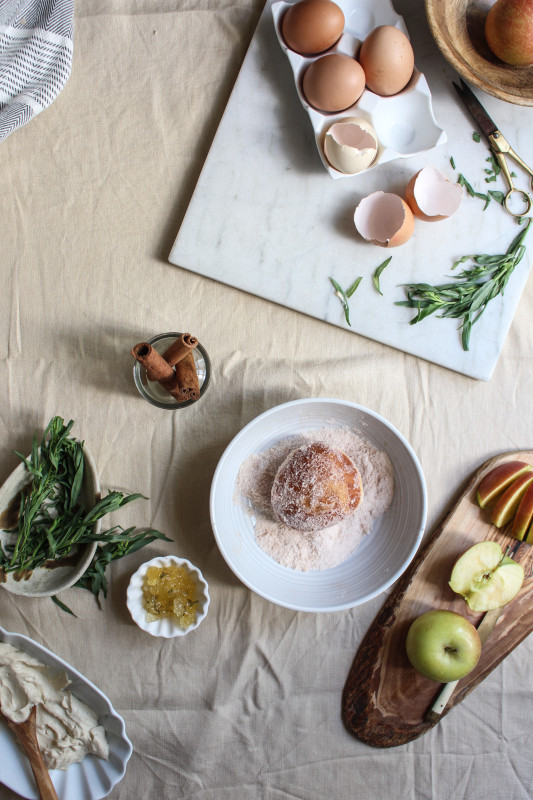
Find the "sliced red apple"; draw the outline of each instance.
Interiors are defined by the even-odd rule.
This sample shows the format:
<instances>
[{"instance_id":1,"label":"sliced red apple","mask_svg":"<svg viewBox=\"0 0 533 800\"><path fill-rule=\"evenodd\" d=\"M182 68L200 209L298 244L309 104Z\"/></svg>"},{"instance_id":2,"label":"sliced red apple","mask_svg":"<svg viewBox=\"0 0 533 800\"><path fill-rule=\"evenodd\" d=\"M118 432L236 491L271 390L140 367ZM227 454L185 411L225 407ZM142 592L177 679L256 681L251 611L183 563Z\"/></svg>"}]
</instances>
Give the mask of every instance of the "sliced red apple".
<instances>
[{"instance_id":1,"label":"sliced red apple","mask_svg":"<svg viewBox=\"0 0 533 800\"><path fill-rule=\"evenodd\" d=\"M454 565L450 579L449 584L453 591L463 596L470 609L476 612L484 612L504 606L517 595L524 581L524 568L513 560L503 555L500 545L492 541L484 541L473 546L463 553Z\"/></svg>"},{"instance_id":2,"label":"sliced red apple","mask_svg":"<svg viewBox=\"0 0 533 800\"><path fill-rule=\"evenodd\" d=\"M516 479L526 472L533 470L533 467L527 463L515 460L504 463L497 466L487 473L481 481L477 490L477 500L480 507L484 508L502 492Z\"/></svg>"},{"instance_id":3,"label":"sliced red apple","mask_svg":"<svg viewBox=\"0 0 533 800\"><path fill-rule=\"evenodd\" d=\"M491 516L491 520L497 527L501 528L510 522L516 513L521 500L525 493L528 487L533 481L533 472L529 471L523 474L514 481L511 484L498 499L493 509Z\"/></svg>"},{"instance_id":4,"label":"sliced red apple","mask_svg":"<svg viewBox=\"0 0 533 800\"><path fill-rule=\"evenodd\" d=\"M526 490L519 504L512 526L511 535L518 540L524 540L533 519L533 482ZM528 534L528 542L531 534Z\"/></svg>"}]
</instances>

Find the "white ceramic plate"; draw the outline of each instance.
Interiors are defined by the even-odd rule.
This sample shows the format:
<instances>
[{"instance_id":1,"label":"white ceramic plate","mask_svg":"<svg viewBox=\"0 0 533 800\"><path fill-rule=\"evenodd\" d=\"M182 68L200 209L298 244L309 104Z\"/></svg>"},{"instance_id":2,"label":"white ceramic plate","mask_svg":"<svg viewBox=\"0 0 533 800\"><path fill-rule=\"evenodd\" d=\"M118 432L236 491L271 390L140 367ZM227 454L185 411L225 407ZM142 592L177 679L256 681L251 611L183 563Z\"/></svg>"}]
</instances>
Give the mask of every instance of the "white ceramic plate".
<instances>
[{"instance_id":1,"label":"white ceramic plate","mask_svg":"<svg viewBox=\"0 0 533 800\"><path fill-rule=\"evenodd\" d=\"M281 33L281 21L286 9L292 4L281 0L272 4L272 12L278 40L292 67L297 95L307 112L314 131L317 148L324 166L332 178L353 178L334 169L324 157L323 146L326 131L333 123L345 117L362 117L371 123L378 137L379 145L377 157L368 169L401 157L413 156L446 142L447 138L443 129L437 124L433 112L429 87L423 74L416 70L406 88L394 96L381 97L366 89L356 104L342 112L335 114L319 112L308 104L301 90L303 73L312 61L319 57L304 57L289 49L285 43ZM336 44L325 53L340 53L351 56L356 55L363 40L378 25L392 25L408 35L403 18L397 14L389 0L334 0L345 15L344 33Z\"/></svg>"},{"instance_id":2,"label":"white ceramic plate","mask_svg":"<svg viewBox=\"0 0 533 800\"><path fill-rule=\"evenodd\" d=\"M52 596L70 587L81 577L88 568L96 551L97 543L95 542L81 547L77 558L72 562L68 562L52 568L40 567L34 570L28 578L18 581L13 577L13 573L8 573L5 581L0 586L13 594L35 597ZM94 459L85 444L83 448L85 463L81 498L86 508L91 508L101 496L99 479ZM11 503L32 478L24 463L20 463L0 488L0 515L8 509ZM12 538L12 535L0 529L0 541L6 541ZM103 520L99 519L95 524L93 529L96 534L101 530Z\"/></svg>"},{"instance_id":3,"label":"white ceramic plate","mask_svg":"<svg viewBox=\"0 0 533 800\"><path fill-rule=\"evenodd\" d=\"M417 457L404 437L380 415L356 404L341 400L313 398L294 401L273 408L250 422L231 442L220 459L212 482L210 502L211 522L218 546L226 562L241 581L259 595L281 606L302 611L323 612L346 609L364 603L387 589L404 571L414 556L423 535L427 511L425 480ZM292 435L325 427L350 429L361 435L373 446L387 453L393 465L395 486L392 504L349 558L334 568L321 571L300 572L282 566L263 552L255 542L253 517L234 501L236 480L241 464L252 454L266 451L282 439Z\"/></svg>"},{"instance_id":4,"label":"white ceramic plate","mask_svg":"<svg viewBox=\"0 0 533 800\"><path fill-rule=\"evenodd\" d=\"M126 766L132 752L132 745L127 736L123 719L114 709L109 699L93 684L76 670L42 645L21 634L11 633L0 627L0 641L10 644L57 670L64 670L71 681L70 690L96 712L100 724L104 727L109 745L109 759L105 761L93 755L88 755L80 763L71 765L67 770L50 770L51 778L60 800L99 800L107 796L125 774ZM5 724L0 723L0 782L27 800L38 800L39 796L28 761Z\"/></svg>"},{"instance_id":5,"label":"white ceramic plate","mask_svg":"<svg viewBox=\"0 0 533 800\"><path fill-rule=\"evenodd\" d=\"M189 561L172 555L158 556L143 564L139 568L131 577L127 592L127 606L134 621L142 630L156 637L171 638L185 635L197 628L202 621L206 617L210 601L207 583L199 569ZM172 618L166 617L150 622L146 621L146 611L144 606L142 586L147 569L151 566L164 567L170 564L184 566L194 580L196 585L197 605L195 622L186 629L181 628Z\"/></svg>"}]
</instances>

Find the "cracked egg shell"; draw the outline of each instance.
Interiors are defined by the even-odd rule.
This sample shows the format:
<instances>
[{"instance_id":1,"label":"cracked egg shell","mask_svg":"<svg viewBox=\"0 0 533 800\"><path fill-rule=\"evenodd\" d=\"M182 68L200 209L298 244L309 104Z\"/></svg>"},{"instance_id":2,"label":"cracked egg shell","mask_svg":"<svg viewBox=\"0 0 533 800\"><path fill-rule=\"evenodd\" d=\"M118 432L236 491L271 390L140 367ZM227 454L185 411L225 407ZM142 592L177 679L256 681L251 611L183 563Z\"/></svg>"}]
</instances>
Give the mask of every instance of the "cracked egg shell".
<instances>
[{"instance_id":1,"label":"cracked egg shell","mask_svg":"<svg viewBox=\"0 0 533 800\"><path fill-rule=\"evenodd\" d=\"M463 188L457 183L451 181L439 170L431 166L427 166L422 169L411 178L406 188L405 198L415 216L425 221L440 221L448 218L456 212L463 198Z\"/></svg>"},{"instance_id":2,"label":"cracked egg shell","mask_svg":"<svg viewBox=\"0 0 533 800\"><path fill-rule=\"evenodd\" d=\"M368 168L376 158L378 150L378 140L374 129L370 123L361 118L347 117L333 123L326 132L324 143L324 152L327 160L333 168L344 174L355 174Z\"/></svg>"},{"instance_id":3,"label":"cracked egg shell","mask_svg":"<svg viewBox=\"0 0 533 800\"><path fill-rule=\"evenodd\" d=\"M364 239L382 247L395 247L404 244L411 236L414 230L414 216L408 205L399 195L377 191L361 200L354 213L354 222L357 230Z\"/></svg>"}]
</instances>

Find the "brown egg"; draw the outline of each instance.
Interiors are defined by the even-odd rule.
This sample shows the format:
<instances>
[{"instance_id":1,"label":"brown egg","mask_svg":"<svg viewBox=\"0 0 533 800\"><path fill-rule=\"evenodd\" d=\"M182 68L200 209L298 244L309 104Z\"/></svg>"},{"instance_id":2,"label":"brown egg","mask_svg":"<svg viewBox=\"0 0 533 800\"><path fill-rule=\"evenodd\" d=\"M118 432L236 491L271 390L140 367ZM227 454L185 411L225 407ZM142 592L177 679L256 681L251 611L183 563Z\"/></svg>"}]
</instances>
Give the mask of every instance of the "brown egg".
<instances>
[{"instance_id":1,"label":"brown egg","mask_svg":"<svg viewBox=\"0 0 533 800\"><path fill-rule=\"evenodd\" d=\"M361 65L349 56L341 54L330 54L321 57L310 64L304 74L303 81L303 93L309 104L320 111L329 112L338 112L346 109L353 105L360 98L365 86L365 76Z\"/></svg>"},{"instance_id":2,"label":"brown egg","mask_svg":"<svg viewBox=\"0 0 533 800\"><path fill-rule=\"evenodd\" d=\"M345 22L344 14L337 4L330 0L301 0L288 8L283 18L281 30L283 37L289 48L302 55L315 55L323 52L334 45L342 34Z\"/></svg>"},{"instance_id":3,"label":"brown egg","mask_svg":"<svg viewBox=\"0 0 533 800\"><path fill-rule=\"evenodd\" d=\"M385 25L376 28L367 36L361 47L359 55L359 61L365 73L367 87L373 92L381 96L388 96L396 94L406 86L412 75L414 67L414 56L412 47L406 35L393 26Z\"/></svg>"}]
</instances>

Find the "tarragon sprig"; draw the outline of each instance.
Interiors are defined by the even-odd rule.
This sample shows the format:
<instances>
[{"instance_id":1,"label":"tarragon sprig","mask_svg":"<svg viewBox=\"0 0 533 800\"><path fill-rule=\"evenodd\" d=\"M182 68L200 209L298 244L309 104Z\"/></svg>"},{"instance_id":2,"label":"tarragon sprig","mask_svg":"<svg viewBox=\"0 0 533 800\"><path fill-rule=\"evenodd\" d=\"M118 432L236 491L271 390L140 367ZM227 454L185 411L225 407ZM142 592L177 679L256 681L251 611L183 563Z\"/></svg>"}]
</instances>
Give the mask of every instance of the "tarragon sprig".
<instances>
[{"instance_id":1,"label":"tarragon sprig","mask_svg":"<svg viewBox=\"0 0 533 800\"><path fill-rule=\"evenodd\" d=\"M81 496L85 462L83 443L69 436L73 421L65 425L63 419L56 416L49 422L40 443L35 433L29 459L17 453L26 466L30 479L27 487L21 491L19 512L16 527L9 531L12 536L0 543L0 567L5 573L31 571L47 563L70 555L78 546L95 542L102 543L80 585L86 585L89 580L95 597L106 588L102 565L137 549L157 538L168 540L164 534L154 530L138 533L132 528L125 530L116 527L107 531L95 532L94 528L96 521L144 495L112 491L89 507L85 506ZM91 577L95 570L102 578L99 583Z\"/></svg>"},{"instance_id":2,"label":"tarragon sprig","mask_svg":"<svg viewBox=\"0 0 533 800\"><path fill-rule=\"evenodd\" d=\"M419 322L430 315L437 312L440 317L461 319L462 340L463 350L468 351L472 327L479 318L491 300L503 293L511 275L525 254L524 240L531 225L532 218L528 218L524 227L512 241L506 253L499 255L470 255L462 257L453 265L453 269L471 260L473 266L463 270L455 277L455 281L434 286L424 283L409 284L405 285L407 300L397 302L398 305L417 309L417 314L411 321L411 325Z\"/></svg>"},{"instance_id":3,"label":"tarragon sprig","mask_svg":"<svg viewBox=\"0 0 533 800\"><path fill-rule=\"evenodd\" d=\"M351 324L349 314L349 303L348 301L356 291L363 277L359 276L345 292L338 282L334 278L330 277L330 281L335 289L335 293L341 302L344 312L347 324L351 327Z\"/></svg>"}]
</instances>

